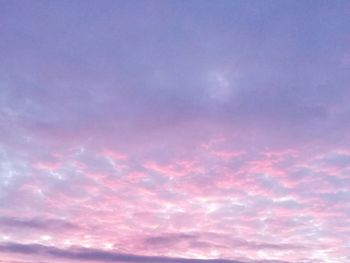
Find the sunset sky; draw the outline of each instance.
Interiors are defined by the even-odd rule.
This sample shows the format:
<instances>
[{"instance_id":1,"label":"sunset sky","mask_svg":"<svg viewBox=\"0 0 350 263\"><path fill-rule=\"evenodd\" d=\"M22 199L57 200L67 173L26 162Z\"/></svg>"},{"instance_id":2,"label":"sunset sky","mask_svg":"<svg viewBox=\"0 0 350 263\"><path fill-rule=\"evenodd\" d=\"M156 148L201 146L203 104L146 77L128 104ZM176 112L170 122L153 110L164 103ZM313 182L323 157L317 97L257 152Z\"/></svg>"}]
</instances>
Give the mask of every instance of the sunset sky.
<instances>
[{"instance_id":1,"label":"sunset sky","mask_svg":"<svg viewBox=\"0 0 350 263\"><path fill-rule=\"evenodd\" d=\"M0 263L104 263L108 262L155 263L350 263L350 1L322 0L289 1L285 0L191 0L187 1L145 0L54 0L0 0Z\"/></svg>"}]
</instances>

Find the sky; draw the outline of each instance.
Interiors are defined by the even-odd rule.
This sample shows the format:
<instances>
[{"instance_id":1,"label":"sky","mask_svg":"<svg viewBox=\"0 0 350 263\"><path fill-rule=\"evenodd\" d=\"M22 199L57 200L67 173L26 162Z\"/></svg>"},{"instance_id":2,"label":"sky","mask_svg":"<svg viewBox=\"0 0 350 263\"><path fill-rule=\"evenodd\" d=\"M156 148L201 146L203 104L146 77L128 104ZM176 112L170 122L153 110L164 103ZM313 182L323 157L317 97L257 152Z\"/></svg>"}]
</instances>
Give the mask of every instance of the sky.
<instances>
[{"instance_id":1,"label":"sky","mask_svg":"<svg viewBox=\"0 0 350 263\"><path fill-rule=\"evenodd\" d=\"M110 262L133 263L345 263L350 261L350 2L333 0L294 1L282 0L210 0L140 0L12 1L0 0L0 263L101 263Z\"/></svg>"}]
</instances>

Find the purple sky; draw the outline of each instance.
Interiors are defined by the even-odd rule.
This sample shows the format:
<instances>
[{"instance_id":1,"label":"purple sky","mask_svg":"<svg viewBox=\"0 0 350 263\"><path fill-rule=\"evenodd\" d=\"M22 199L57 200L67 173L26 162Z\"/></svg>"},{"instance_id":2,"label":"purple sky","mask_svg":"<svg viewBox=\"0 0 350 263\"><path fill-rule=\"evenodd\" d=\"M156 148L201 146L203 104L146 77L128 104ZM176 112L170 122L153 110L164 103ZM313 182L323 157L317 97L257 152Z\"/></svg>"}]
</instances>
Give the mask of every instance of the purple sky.
<instances>
[{"instance_id":1,"label":"purple sky","mask_svg":"<svg viewBox=\"0 0 350 263\"><path fill-rule=\"evenodd\" d=\"M346 263L350 260L350 2L332 0L296 1L276 0L242 1L224 0L156 1L97 1L11 1L0 0L0 263L102 263L106 262L151 263Z\"/></svg>"}]
</instances>

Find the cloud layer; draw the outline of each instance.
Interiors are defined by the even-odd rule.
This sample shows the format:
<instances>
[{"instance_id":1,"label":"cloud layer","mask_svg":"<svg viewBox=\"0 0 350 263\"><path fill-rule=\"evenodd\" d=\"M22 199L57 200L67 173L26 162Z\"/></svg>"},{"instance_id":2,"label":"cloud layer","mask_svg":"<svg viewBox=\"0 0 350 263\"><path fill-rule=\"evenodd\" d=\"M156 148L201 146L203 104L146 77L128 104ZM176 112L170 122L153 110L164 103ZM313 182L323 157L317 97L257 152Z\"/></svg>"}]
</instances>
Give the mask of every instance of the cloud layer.
<instances>
[{"instance_id":1,"label":"cloud layer","mask_svg":"<svg viewBox=\"0 0 350 263\"><path fill-rule=\"evenodd\" d=\"M0 13L0 144L0 256L3 261L17 263L79 261L178 262L264 262L345 263L349 261L350 200L350 109L348 101L350 97L350 4L342 1L105 1L59 1L55 2L27 1L2 2Z\"/></svg>"}]
</instances>

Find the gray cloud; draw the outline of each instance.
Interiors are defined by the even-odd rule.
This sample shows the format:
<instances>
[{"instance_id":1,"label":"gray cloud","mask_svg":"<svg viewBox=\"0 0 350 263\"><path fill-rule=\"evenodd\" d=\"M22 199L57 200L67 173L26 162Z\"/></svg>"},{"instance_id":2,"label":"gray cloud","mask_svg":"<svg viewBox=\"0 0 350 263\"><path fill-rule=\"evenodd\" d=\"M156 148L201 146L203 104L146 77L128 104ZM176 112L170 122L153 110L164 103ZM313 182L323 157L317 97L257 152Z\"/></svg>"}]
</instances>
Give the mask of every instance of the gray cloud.
<instances>
[{"instance_id":1,"label":"gray cloud","mask_svg":"<svg viewBox=\"0 0 350 263\"><path fill-rule=\"evenodd\" d=\"M181 233L177 234L166 234L155 236L151 236L144 239L144 243L147 245L155 246L158 245L162 245L162 246L166 245L170 245L183 241L187 241L196 240L198 236L194 235Z\"/></svg>"},{"instance_id":2,"label":"gray cloud","mask_svg":"<svg viewBox=\"0 0 350 263\"><path fill-rule=\"evenodd\" d=\"M91 249L69 249L65 250L54 247L50 247L37 244L29 244L7 243L2 243L0 246L0 252L7 253L16 253L35 256L47 256L56 258L76 260L92 261L111 262L115 262L156 263L242 263L242 262L233 260L219 259L210 259L206 260L202 259L178 258L171 257L151 256L144 256L111 252L101 250Z\"/></svg>"},{"instance_id":3,"label":"gray cloud","mask_svg":"<svg viewBox=\"0 0 350 263\"><path fill-rule=\"evenodd\" d=\"M70 222L64 220L56 219L49 219L29 218L29 219L10 217L0 217L0 228L20 228L41 229L73 229L78 228L78 226Z\"/></svg>"},{"instance_id":4,"label":"gray cloud","mask_svg":"<svg viewBox=\"0 0 350 263\"><path fill-rule=\"evenodd\" d=\"M208 232L209 233L198 233L194 234L178 233L165 233L161 235L151 236L148 237L143 240L144 245L151 247L162 247L173 246L179 243L188 242L188 247L224 247L228 248L229 246L234 247L240 247L251 250L288 250L292 249L299 250L307 249L307 247L298 244L280 243L277 244L273 243L264 242L248 241L243 239L239 239L229 238L226 236ZM221 245L226 243L226 246Z\"/></svg>"}]
</instances>

